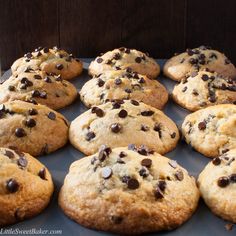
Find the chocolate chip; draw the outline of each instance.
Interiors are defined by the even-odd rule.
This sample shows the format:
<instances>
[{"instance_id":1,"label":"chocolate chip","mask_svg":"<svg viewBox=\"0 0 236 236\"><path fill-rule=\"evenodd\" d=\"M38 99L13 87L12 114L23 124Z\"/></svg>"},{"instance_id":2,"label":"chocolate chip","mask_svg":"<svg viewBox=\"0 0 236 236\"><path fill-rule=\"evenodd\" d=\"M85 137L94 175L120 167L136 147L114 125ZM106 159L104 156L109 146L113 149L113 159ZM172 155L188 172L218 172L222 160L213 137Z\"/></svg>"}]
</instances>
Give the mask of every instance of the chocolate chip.
<instances>
[{"instance_id":1,"label":"chocolate chip","mask_svg":"<svg viewBox=\"0 0 236 236\"><path fill-rule=\"evenodd\" d=\"M38 173L38 175L41 179L46 180L46 168L42 168Z\"/></svg>"},{"instance_id":2,"label":"chocolate chip","mask_svg":"<svg viewBox=\"0 0 236 236\"><path fill-rule=\"evenodd\" d=\"M198 59L192 58L190 58L189 61L189 63L193 65L198 63Z\"/></svg>"},{"instance_id":3,"label":"chocolate chip","mask_svg":"<svg viewBox=\"0 0 236 236\"><path fill-rule=\"evenodd\" d=\"M127 156L127 154L123 151L121 151L119 155L120 158L123 158Z\"/></svg>"},{"instance_id":4,"label":"chocolate chip","mask_svg":"<svg viewBox=\"0 0 236 236\"><path fill-rule=\"evenodd\" d=\"M161 180L158 182L158 186L161 191L164 192L166 188L166 184L165 180Z\"/></svg>"},{"instance_id":5,"label":"chocolate chip","mask_svg":"<svg viewBox=\"0 0 236 236\"><path fill-rule=\"evenodd\" d=\"M152 160L148 158L146 158L141 161L141 165L146 167L149 168L150 168L152 164Z\"/></svg>"},{"instance_id":6,"label":"chocolate chip","mask_svg":"<svg viewBox=\"0 0 236 236\"><path fill-rule=\"evenodd\" d=\"M47 97L47 93L44 91L40 92L40 96L39 94L40 98L46 99Z\"/></svg>"},{"instance_id":7,"label":"chocolate chip","mask_svg":"<svg viewBox=\"0 0 236 236\"><path fill-rule=\"evenodd\" d=\"M15 131L15 136L19 137L23 137L26 136L26 133L24 129L22 128L16 128Z\"/></svg>"},{"instance_id":8,"label":"chocolate chip","mask_svg":"<svg viewBox=\"0 0 236 236\"><path fill-rule=\"evenodd\" d=\"M48 83L52 83L52 81L49 77L45 77L44 80L44 81Z\"/></svg>"},{"instance_id":9,"label":"chocolate chip","mask_svg":"<svg viewBox=\"0 0 236 236\"><path fill-rule=\"evenodd\" d=\"M154 194L156 199L162 199L164 196L161 190L157 184L155 191L154 189Z\"/></svg>"},{"instance_id":10,"label":"chocolate chip","mask_svg":"<svg viewBox=\"0 0 236 236\"><path fill-rule=\"evenodd\" d=\"M193 50L188 48L189 49L186 49L187 54L190 56L194 55L194 51Z\"/></svg>"},{"instance_id":11,"label":"chocolate chip","mask_svg":"<svg viewBox=\"0 0 236 236\"><path fill-rule=\"evenodd\" d=\"M154 113L154 111L149 110L147 111L142 111L141 114L143 116L152 116Z\"/></svg>"},{"instance_id":12,"label":"chocolate chip","mask_svg":"<svg viewBox=\"0 0 236 236\"><path fill-rule=\"evenodd\" d=\"M126 93L131 93L133 91L131 89L127 88L125 90Z\"/></svg>"},{"instance_id":13,"label":"chocolate chip","mask_svg":"<svg viewBox=\"0 0 236 236\"><path fill-rule=\"evenodd\" d=\"M36 74L34 75L34 79L39 80L43 79L42 78L40 75Z\"/></svg>"},{"instance_id":14,"label":"chocolate chip","mask_svg":"<svg viewBox=\"0 0 236 236\"><path fill-rule=\"evenodd\" d=\"M235 183L236 183L236 174L232 174L229 176L230 182Z\"/></svg>"},{"instance_id":15,"label":"chocolate chip","mask_svg":"<svg viewBox=\"0 0 236 236\"><path fill-rule=\"evenodd\" d=\"M126 110L123 109L119 111L121 112L118 113L118 115L120 118L124 118L127 117L128 114Z\"/></svg>"},{"instance_id":16,"label":"chocolate chip","mask_svg":"<svg viewBox=\"0 0 236 236\"><path fill-rule=\"evenodd\" d=\"M141 63L142 59L141 57L136 57L135 60L136 63Z\"/></svg>"},{"instance_id":17,"label":"chocolate chip","mask_svg":"<svg viewBox=\"0 0 236 236\"><path fill-rule=\"evenodd\" d=\"M193 71L191 74L191 77L194 77L198 75L198 72L197 71Z\"/></svg>"},{"instance_id":18,"label":"chocolate chip","mask_svg":"<svg viewBox=\"0 0 236 236\"><path fill-rule=\"evenodd\" d=\"M120 85L122 82L123 81L119 78L118 78L114 80L114 82L116 85Z\"/></svg>"},{"instance_id":19,"label":"chocolate chip","mask_svg":"<svg viewBox=\"0 0 236 236\"><path fill-rule=\"evenodd\" d=\"M49 52L49 48L45 47L43 50L44 53L48 53Z\"/></svg>"},{"instance_id":20,"label":"chocolate chip","mask_svg":"<svg viewBox=\"0 0 236 236\"><path fill-rule=\"evenodd\" d=\"M217 182L218 186L222 188L223 188L229 185L230 182L228 177L224 176L222 177L220 177Z\"/></svg>"},{"instance_id":21,"label":"chocolate chip","mask_svg":"<svg viewBox=\"0 0 236 236\"><path fill-rule=\"evenodd\" d=\"M94 132L91 131L87 133L85 138L88 142L89 141L94 138L96 137L94 136L96 136Z\"/></svg>"},{"instance_id":22,"label":"chocolate chip","mask_svg":"<svg viewBox=\"0 0 236 236\"><path fill-rule=\"evenodd\" d=\"M102 177L105 179L107 179L111 177L112 175L112 169L109 167L104 167L102 170Z\"/></svg>"},{"instance_id":23,"label":"chocolate chip","mask_svg":"<svg viewBox=\"0 0 236 236\"><path fill-rule=\"evenodd\" d=\"M120 131L122 127L119 123L113 123L113 125L112 123L110 127L112 132L116 133L120 132Z\"/></svg>"},{"instance_id":24,"label":"chocolate chip","mask_svg":"<svg viewBox=\"0 0 236 236\"><path fill-rule=\"evenodd\" d=\"M173 140L176 136L176 133L174 132L170 135Z\"/></svg>"},{"instance_id":25,"label":"chocolate chip","mask_svg":"<svg viewBox=\"0 0 236 236\"><path fill-rule=\"evenodd\" d=\"M141 130L145 132L149 130L149 127L147 125L143 125L142 123L141 128Z\"/></svg>"},{"instance_id":26,"label":"chocolate chip","mask_svg":"<svg viewBox=\"0 0 236 236\"><path fill-rule=\"evenodd\" d=\"M221 159L219 157L215 157L212 161L213 164L216 165L220 165L221 163Z\"/></svg>"},{"instance_id":27,"label":"chocolate chip","mask_svg":"<svg viewBox=\"0 0 236 236\"><path fill-rule=\"evenodd\" d=\"M159 138L163 138L162 137L161 124L155 124L154 129L153 127L154 131L155 131L159 133Z\"/></svg>"},{"instance_id":28,"label":"chocolate chip","mask_svg":"<svg viewBox=\"0 0 236 236\"><path fill-rule=\"evenodd\" d=\"M26 120L25 125L28 127L32 127L36 126L36 121L34 119L30 118Z\"/></svg>"},{"instance_id":29,"label":"chocolate chip","mask_svg":"<svg viewBox=\"0 0 236 236\"><path fill-rule=\"evenodd\" d=\"M126 48L125 51L125 53L129 54L131 50L132 49Z\"/></svg>"},{"instance_id":30,"label":"chocolate chip","mask_svg":"<svg viewBox=\"0 0 236 236\"><path fill-rule=\"evenodd\" d=\"M200 122L198 125L199 130L205 130L206 128L206 124L203 120L203 122Z\"/></svg>"},{"instance_id":31,"label":"chocolate chip","mask_svg":"<svg viewBox=\"0 0 236 236\"><path fill-rule=\"evenodd\" d=\"M103 61L104 60L100 57L96 59L97 63L102 63Z\"/></svg>"},{"instance_id":32,"label":"chocolate chip","mask_svg":"<svg viewBox=\"0 0 236 236\"><path fill-rule=\"evenodd\" d=\"M40 96L40 92L37 90L33 90L32 93L32 97L39 97Z\"/></svg>"},{"instance_id":33,"label":"chocolate chip","mask_svg":"<svg viewBox=\"0 0 236 236\"><path fill-rule=\"evenodd\" d=\"M135 178L130 178L127 183L128 187L128 188L133 190L139 188L139 184L138 180L134 179Z\"/></svg>"},{"instance_id":34,"label":"chocolate chip","mask_svg":"<svg viewBox=\"0 0 236 236\"><path fill-rule=\"evenodd\" d=\"M139 102L135 100L130 100L131 104L136 105L134 106L139 106Z\"/></svg>"},{"instance_id":35,"label":"chocolate chip","mask_svg":"<svg viewBox=\"0 0 236 236\"><path fill-rule=\"evenodd\" d=\"M110 219L111 219L111 221L115 224L121 224L121 223L123 220L124 219L120 216L118 216L112 215Z\"/></svg>"},{"instance_id":36,"label":"chocolate chip","mask_svg":"<svg viewBox=\"0 0 236 236\"><path fill-rule=\"evenodd\" d=\"M177 180L182 181L184 179L184 175L182 171L180 170L178 170L175 174L175 176Z\"/></svg>"},{"instance_id":37,"label":"chocolate chip","mask_svg":"<svg viewBox=\"0 0 236 236\"><path fill-rule=\"evenodd\" d=\"M20 157L17 162L18 166L23 167L23 168L27 166L28 162L26 158L24 157Z\"/></svg>"},{"instance_id":38,"label":"chocolate chip","mask_svg":"<svg viewBox=\"0 0 236 236\"><path fill-rule=\"evenodd\" d=\"M29 53L29 52L25 54L24 57L31 58L33 57L32 53Z\"/></svg>"},{"instance_id":39,"label":"chocolate chip","mask_svg":"<svg viewBox=\"0 0 236 236\"><path fill-rule=\"evenodd\" d=\"M57 70L62 70L64 68L63 64L57 64L56 67Z\"/></svg>"},{"instance_id":40,"label":"chocolate chip","mask_svg":"<svg viewBox=\"0 0 236 236\"><path fill-rule=\"evenodd\" d=\"M139 175L145 178L149 175L149 172L146 168L142 167L139 171Z\"/></svg>"},{"instance_id":41,"label":"chocolate chip","mask_svg":"<svg viewBox=\"0 0 236 236\"><path fill-rule=\"evenodd\" d=\"M134 151L135 150L141 155L147 156L148 155L154 153L151 151L149 151L148 147L144 145L142 145L138 148L135 147Z\"/></svg>"},{"instance_id":42,"label":"chocolate chip","mask_svg":"<svg viewBox=\"0 0 236 236\"><path fill-rule=\"evenodd\" d=\"M169 161L168 163L172 168L176 169L177 167L178 166L176 161L174 160Z\"/></svg>"},{"instance_id":43,"label":"chocolate chip","mask_svg":"<svg viewBox=\"0 0 236 236\"><path fill-rule=\"evenodd\" d=\"M202 78L203 81L207 81L209 78L207 74L203 74L201 78Z\"/></svg>"},{"instance_id":44,"label":"chocolate chip","mask_svg":"<svg viewBox=\"0 0 236 236\"><path fill-rule=\"evenodd\" d=\"M117 70L121 70L121 67L117 66L115 66L116 71Z\"/></svg>"},{"instance_id":45,"label":"chocolate chip","mask_svg":"<svg viewBox=\"0 0 236 236\"><path fill-rule=\"evenodd\" d=\"M196 96L200 95L199 94L197 90L195 89L193 89L192 94Z\"/></svg>"},{"instance_id":46,"label":"chocolate chip","mask_svg":"<svg viewBox=\"0 0 236 236\"><path fill-rule=\"evenodd\" d=\"M115 53L113 57L113 59L118 60L122 57L121 56L120 53Z\"/></svg>"},{"instance_id":47,"label":"chocolate chip","mask_svg":"<svg viewBox=\"0 0 236 236\"><path fill-rule=\"evenodd\" d=\"M104 111L101 109L97 107L92 107L91 112L96 114L98 117L103 117L104 115Z\"/></svg>"},{"instance_id":48,"label":"chocolate chip","mask_svg":"<svg viewBox=\"0 0 236 236\"><path fill-rule=\"evenodd\" d=\"M117 161L117 163L121 164L125 164L125 163L122 159L118 158Z\"/></svg>"},{"instance_id":49,"label":"chocolate chip","mask_svg":"<svg viewBox=\"0 0 236 236\"><path fill-rule=\"evenodd\" d=\"M47 115L49 119L54 120L56 119L56 114L53 112L49 112L48 115Z\"/></svg>"},{"instance_id":50,"label":"chocolate chip","mask_svg":"<svg viewBox=\"0 0 236 236\"><path fill-rule=\"evenodd\" d=\"M6 150L4 154L10 159L13 159L15 157L14 153L8 150Z\"/></svg>"},{"instance_id":51,"label":"chocolate chip","mask_svg":"<svg viewBox=\"0 0 236 236\"><path fill-rule=\"evenodd\" d=\"M215 95L212 95L207 99L212 103L216 102L216 99Z\"/></svg>"},{"instance_id":52,"label":"chocolate chip","mask_svg":"<svg viewBox=\"0 0 236 236\"><path fill-rule=\"evenodd\" d=\"M15 87L11 85L9 85L8 88L9 91L15 91Z\"/></svg>"},{"instance_id":53,"label":"chocolate chip","mask_svg":"<svg viewBox=\"0 0 236 236\"><path fill-rule=\"evenodd\" d=\"M6 187L8 191L8 192L13 193L17 192L19 188L19 186L18 182L14 179L9 179L6 183Z\"/></svg>"},{"instance_id":54,"label":"chocolate chip","mask_svg":"<svg viewBox=\"0 0 236 236\"><path fill-rule=\"evenodd\" d=\"M97 84L100 88L101 87L106 83L101 79L99 78Z\"/></svg>"},{"instance_id":55,"label":"chocolate chip","mask_svg":"<svg viewBox=\"0 0 236 236\"><path fill-rule=\"evenodd\" d=\"M37 115L38 113L38 111L37 110L32 108L32 109L29 110L29 115Z\"/></svg>"}]
</instances>

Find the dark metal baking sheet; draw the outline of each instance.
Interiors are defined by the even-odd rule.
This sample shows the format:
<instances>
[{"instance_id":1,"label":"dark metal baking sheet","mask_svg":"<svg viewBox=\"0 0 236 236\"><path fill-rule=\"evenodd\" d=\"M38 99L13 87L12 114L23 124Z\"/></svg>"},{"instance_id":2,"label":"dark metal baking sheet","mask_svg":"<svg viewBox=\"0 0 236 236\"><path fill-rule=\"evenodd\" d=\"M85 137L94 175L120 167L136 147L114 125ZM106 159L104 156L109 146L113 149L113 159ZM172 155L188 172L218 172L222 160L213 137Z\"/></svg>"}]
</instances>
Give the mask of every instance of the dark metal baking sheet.
<instances>
[{"instance_id":1,"label":"dark metal baking sheet","mask_svg":"<svg viewBox=\"0 0 236 236\"><path fill-rule=\"evenodd\" d=\"M50 230L59 230L59 235L66 235L85 236L89 235L93 236L104 235L111 235L109 233L88 229L76 223L65 216L57 204L58 193L63 183L64 178L67 173L71 163L85 156L69 144L66 145L66 146L51 154L39 158L40 161L45 164L52 174L55 186L55 191L50 204L41 214L33 218L8 227L1 230L9 229L16 232L22 230L45 230L49 230L43 235L48 235ZM229 236L236 235L236 226L230 231L228 231L224 228L227 222L217 217L211 213L202 200L200 200L198 208L196 212L190 220L176 230L149 234L149 235L192 236L211 236L209 235L220 236L225 235ZM197 177L199 173L210 160L190 148L187 144L182 141L180 141L176 149L165 156L175 160L189 171L189 173ZM164 112L180 126L184 118L189 112L169 100L169 101L164 110ZM88 109L77 99L73 104L59 111L70 121ZM85 68L83 74L79 77L70 81L76 86L79 91L85 82L90 79L87 73L87 69L90 59L82 59ZM157 79L164 84L169 91L171 91L175 83L169 79L165 78L162 75ZM163 65L164 60L158 60L159 65ZM4 74L4 76L9 76L10 72L9 71Z\"/></svg>"}]
</instances>

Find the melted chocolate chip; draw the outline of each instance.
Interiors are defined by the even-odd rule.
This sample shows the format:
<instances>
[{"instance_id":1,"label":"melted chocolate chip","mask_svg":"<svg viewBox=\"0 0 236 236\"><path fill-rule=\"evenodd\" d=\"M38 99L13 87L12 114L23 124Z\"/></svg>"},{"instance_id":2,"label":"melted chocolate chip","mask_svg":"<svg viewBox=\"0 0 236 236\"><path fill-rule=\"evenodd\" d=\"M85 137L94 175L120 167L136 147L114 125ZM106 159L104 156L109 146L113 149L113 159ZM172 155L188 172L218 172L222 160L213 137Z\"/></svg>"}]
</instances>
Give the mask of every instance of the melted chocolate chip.
<instances>
[{"instance_id":1,"label":"melted chocolate chip","mask_svg":"<svg viewBox=\"0 0 236 236\"><path fill-rule=\"evenodd\" d=\"M228 177L224 176L222 177L220 177L217 182L218 186L222 188L223 188L229 185L230 182Z\"/></svg>"},{"instance_id":2,"label":"melted chocolate chip","mask_svg":"<svg viewBox=\"0 0 236 236\"><path fill-rule=\"evenodd\" d=\"M206 124L203 120L203 122L200 122L198 125L199 130L205 130L206 128Z\"/></svg>"},{"instance_id":3,"label":"melted chocolate chip","mask_svg":"<svg viewBox=\"0 0 236 236\"><path fill-rule=\"evenodd\" d=\"M43 168L38 172L38 175L41 179L46 180L46 170L47 169Z\"/></svg>"},{"instance_id":4,"label":"melted chocolate chip","mask_svg":"<svg viewBox=\"0 0 236 236\"><path fill-rule=\"evenodd\" d=\"M6 150L4 154L10 159L13 159L15 156L13 152L8 150Z\"/></svg>"},{"instance_id":5,"label":"melted chocolate chip","mask_svg":"<svg viewBox=\"0 0 236 236\"><path fill-rule=\"evenodd\" d=\"M64 68L63 64L57 64L56 67L57 70L62 70Z\"/></svg>"},{"instance_id":6,"label":"melted chocolate chip","mask_svg":"<svg viewBox=\"0 0 236 236\"><path fill-rule=\"evenodd\" d=\"M212 161L213 164L216 165L220 165L221 163L221 159L219 157L215 157Z\"/></svg>"},{"instance_id":7,"label":"melted chocolate chip","mask_svg":"<svg viewBox=\"0 0 236 236\"><path fill-rule=\"evenodd\" d=\"M100 88L101 87L106 83L101 79L99 78L97 84Z\"/></svg>"},{"instance_id":8,"label":"melted chocolate chip","mask_svg":"<svg viewBox=\"0 0 236 236\"><path fill-rule=\"evenodd\" d=\"M56 119L56 114L53 112L49 112L48 115L47 115L49 119L54 120Z\"/></svg>"},{"instance_id":9,"label":"melted chocolate chip","mask_svg":"<svg viewBox=\"0 0 236 236\"><path fill-rule=\"evenodd\" d=\"M104 115L104 111L101 109L97 107L92 107L91 112L96 114L98 117L103 117Z\"/></svg>"},{"instance_id":10,"label":"melted chocolate chip","mask_svg":"<svg viewBox=\"0 0 236 236\"><path fill-rule=\"evenodd\" d=\"M229 177L231 183L236 183L236 174L231 174Z\"/></svg>"},{"instance_id":11,"label":"melted chocolate chip","mask_svg":"<svg viewBox=\"0 0 236 236\"><path fill-rule=\"evenodd\" d=\"M126 110L123 109L121 110L120 111L118 114L119 117L122 118L126 118L128 114Z\"/></svg>"},{"instance_id":12,"label":"melted chocolate chip","mask_svg":"<svg viewBox=\"0 0 236 236\"><path fill-rule=\"evenodd\" d=\"M203 81L207 81L209 78L207 74L203 74L201 78L202 78Z\"/></svg>"},{"instance_id":13,"label":"melted chocolate chip","mask_svg":"<svg viewBox=\"0 0 236 236\"><path fill-rule=\"evenodd\" d=\"M155 190L154 189L154 194L156 199L160 199L164 198L164 196L162 192L158 186L157 186Z\"/></svg>"},{"instance_id":14,"label":"melted chocolate chip","mask_svg":"<svg viewBox=\"0 0 236 236\"><path fill-rule=\"evenodd\" d=\"M180 170L178 170L175 174L175 176L177 180L182 181L184 179L184 175L182 171Z\"/></svg>"},{"instance_id":15,"label":"melted chocolate chip","mask_svg":"<svg viewBox=\"0 0 236 236\"><path fill-rule=\"evenodd\" d=\"M145 178L149 175L149 172L146 168L142 167L139 171L139 175Z\"/></svg>"},{"instance_id":16,"label":"melted chocolate chip","mask_svg":"<svg viewBox=\"0 0 236 236\"><path fill-rule=\"evenodd\" d=\"M123 81L119 78L118 78L114 80L114 82L116 85L120 85L122 82Z\"/></svg>"},{"instance_id":17,"label":"melted chocolate chip","mask_svg":"<svg viewBox=\"0 0 236 236\"><path fill-rule=\"evenodd\" d=\"M149 130L149 127L147 125L143 125L142 123L141 128L141 130L145 132Z\"/></svg>"},{"instance_id":18,"label":"melted chocolate chip","mask_svg":"<svg viewBox=\"0 0 236 236\"><path fill-rule=\"evenodd\" d=\"M162 137L161 124L155 124L154 129L153 127L154 131L155 131L159 133L159 138L163 138Z\"/></svg>"},{"instance_id":19,"label":"melted chocolate chip","mask_svg":"<svg viewBox=\"0 0 236 236\"><path fill-rule=\"evenodd\" d=\"M96 137L94 136L96 136L94 132L91 131L87 133L85 138L88 142L89 141L94 138Z\"/></svg>"},{"instance_id":20,"label":"melted chocolate chip","mask_svg":"<svg viewBox=\"0 0 236 236\"><path fill-rule=\"evenodd\" d=\"M123 158L127 156L127 154L123 151L121 151L119 155L120 158Z\"/></svg>"},{"instance_id":21,"label":"melted chocolate chip","mask_svg":"<svg viewBox=\"0 0 236 236\"><path fill-rule=\"evenodd\" d=\"M9 179L6 183L6 190L7 188L8 192L13 193L17 192L19 188L19 186L18 182L14 179Z\"/></svg>"},{"instance_id":22,"label":"melted chocolate chip","mask_svg":"<svg viewBox=\"0 0 236 236\"><path fill-rule=\"evenodd\" d=\"M141 57L136 57L135 60L136 63L141 63L142 59Z\"/></svg>"},{"instance_id":23,"label":"melted chocolate chip","mask_svg":"<svg viewBox=\"0 0 236 236\"><path fill-rule=\"evenodd\" d=\"M127 184L128 188L134 190L138 188L139 188L139 184L138 180L134 179L135 178L130 178L127 182Z\"/></svg>"},{"instance_id":24,"label":"melted chocolate chip","mask_svg":"<svg viewBox=\"0 0 236 236\"><path fill-rule=\"evenodd\" d=\"M158 182L158 186L161 191L164 192L166 188L166 184L165 180L161 180Z\"/></svg>"},{"instance_id":25,"label":"melted chocolate chip","mask_svg":"<svg viewBox=\"0 0 236 236\"><path fill-rule=\"evenodd\" d=\"M136 105L134 106L139 106L139 102L135 100L130 100L131 104Z\"/></svg>"},{"instance_id":26,"label":"melted chocolate chip","mask_svg":"<svg viewBox=\"0 0 236 236\"><path fill-rule=\"evenodd\" d=\"M170 135L173 140L176 136L176 133L174 132Z\"/></svg>"},{"instance_id":27,"label":"melted chocolate chip","mask_svg":"<svg viewBox=\"0 0 236 236\"><path fill-rule=\"evenodd\" d=\"M18 166L23 167L23 168L27 166L28 162L26 158L24 157L20 157L17 162Z\"/></svg>"},{"instance_id":28,"label":"melted chocolate chip","mask_svg":"<svg viewBox=\"0 0 236 236\"><path fill-rule=\"evenodd\" d=\"M24 129L22 128L16 128L15 131L15 136L19 137L23 137L26 136L26 133Z\"/></svg>"},{"instance_id":29,"label":"melted chocolate chip","mask_svg":"<svg viewBox=\"0 0 236 236\"><path fill-rule=\"evenodd\" d=\"M15 87L11 85L9 85L8 88L9 91L15 91Z\"/></svg>"},{"instance_id":30,"label":"melted chocolate chip","mask_svg":"<svg viewBox=\"0 0 236 236\"><path fill-rule=\"evenodd\" d=\"M102 170L102 177L105 179L107 179L111 177L112 175L112 169L109 167L104 167Z\"/></svg>"},{"instance_id":31,"label":"melted chocolate chip","mask_svg":"<svg viewBox=\"0 0 236 236\"><path fill-rule=\"evenodd\" d=\"M152 164L152 160L148 158L146 158L141 161L141 165L146 167L149 168L150 168Z\"/></svg>"},{"instance_id":32,"label":"melted chocolate chip","mask_svg":"<svg viewBox=\"0 0 236 236\"><path fill-rule=\"evenodd\" d=\"M122 57L121 56L120 53L115 53L113 57L113 59L118 60Z\"/></svg>"},{"instance_id":33,"label":"melted chocolate chip","mask_svg":"<svg viewBox=\"0 0 236 236\"><path fill-rule=\"evenodd\" d=\"M35 126L36 126L36 121L34 119L30 118L26 120L25 124L26 126L31 128Z\"/></svg>"},{"instance_id":34,"label":"melted chocolate chip","mask_svg":"<svg viewBox=\"0 0 236 236\"><path fill-rule=\"evenodd\" d=\"M34 75L34 79L39 80L43 79L42 78L40 75L36 74Z\"/></svg>"},{"instance_id":35,"label":"melted chocolate chip","mask_svg":"<svg viewBox=\"0 0 236 236\"><path fill-rule=\"evenodd\" d=\"M38 111L37 110L32 108L33 109L31 109L28 111L29 115L37 115L38 113Z\"/></svg>"},{"instance_id":36,"label":"melted chocolate chip","mask_svg":"<svg viewBox=\"0 0 236 236\"><path fill-rule=\"evenodd\" d=\"M96 59L97 64L98 63L102 63L103 61L104 60L100 57Z\"/></svg>"},{"instance_id":37,"label":"melted chocolate chip","mask_svg":"<svg viewBox=\"0 0 236 236\"><path fill-rule=\"evenodd\" d=\"M149 110L147 111L142 111L141 114L143 116L152 116L154 113L154 111Z\"/></svg>"},{"instance_id":38,"label":"melted chocolate chip","mask_svg":"<svg viewBox=\"0 0 236 236\"><path fill-rule=\"evenodd\" d=\"M113 123L113 125L112 123L110 127L112 132L116 133L120 132L120 131L122 127L119 123Z\"/></svg>"}]
</instances>

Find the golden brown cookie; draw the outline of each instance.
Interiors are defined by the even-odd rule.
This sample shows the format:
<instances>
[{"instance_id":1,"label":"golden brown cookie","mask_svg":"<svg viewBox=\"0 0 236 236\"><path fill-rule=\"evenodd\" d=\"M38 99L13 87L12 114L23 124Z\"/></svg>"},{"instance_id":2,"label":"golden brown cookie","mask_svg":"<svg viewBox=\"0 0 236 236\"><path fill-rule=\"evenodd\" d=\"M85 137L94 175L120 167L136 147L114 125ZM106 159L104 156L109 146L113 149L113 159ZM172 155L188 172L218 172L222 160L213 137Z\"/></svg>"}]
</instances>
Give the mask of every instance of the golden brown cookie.
<instances>
[{"instance_id":1,"label":"golden brown cookie","mask_svg":"<svg viewBox=\"0 0 236 236\"><path fill-rule=\"evenodd\" d=\"M213 213L221 217L226 220L232 221L232 222L236 223L236 149L233 149L220 156L215 158L210 162L208 164L200 174L198 179L198 183L199 189L204 200Z\"/></svg>"},{"instance_id":2,"label":"golden brown cookie","mask_svg":"<svg viewBox=\"0 0 236 236\"><path fill-rule=\"evenodd\" d=\"M236 78L236 68L224 54L218 51L214 50L213 51L210 47L202 46L199 47L194 49L187 49L186 52L182 53L171 58L165 63L163 71L166 76L174 80L179 82L187 76L188 76L193 72L201 70L206 69L206 68L219 74L225 77Z\"/></svg>"},{"instance_id":3,"label":"golden brown cookie","mask_svg":"<svg viewBox=\"0 0 236 236\"><path fill-rule=\"evenodd\" d=\"M236 103L236 79L225 78L215 73L208 71L203 70L198 72L193 72L190 76L183 80L178 84L174 88L172 94L174 101L183 107L189 110L194 111L213 105L220 104L225 104Z\"/></svg>"},{"instance_id":4,"label":"golden brown cookie","mask_svg":"<svg viewBox=\"0 0 236 236\"><path fill-rule=\"evenodd\" d=\"M40 70L44 71L48 73L53 73L57 75L61 75L62 78L68 80L73 78L81 74L83 69L83 64L78 58L74 58L72 54L69 54L65 51L56 47L51 48L53 49L38 47L32 52L26 53L23 57L16 60L13 64L11 68L13 74L17 74L28 71L31 69L36 70Z\"/></svg>"},{"instance_id":5,"label":"golden brown cookie","mask_svg":"<svg viewBox=\"0 0 236 236\"><path fill-rule=\"evenodd\" d=\"M34 104L22 101L12 101L0 105L0 147L14 147L18 149L23 152L26 152L32 155L36 156L46 154L54 151L58 149L66 144L68 139L68 123L64 116L57 112L45 106L41 105L34 105Z\"/></svg>"},{"instance_id":6,"label":"golden brown cookie","mask_svg":"<svg viewBox=\"0 0 236 236\"><path fill-rule=\"evenodd\" d=\"M193 113L186 116L184 121L182 125L182 133L185 138L186 142L199 152L208 157L215 157L229 150L236 148L236 105L230 104L222 104L208 107L204 109L199 110Z\"/></svg>"},{"instance_id":7,"label":"golden brown cookie","mask_svg":"<svg viewBox=\"0 0 236 236\"><path fill-rule=\"evenodd\" d=\"M120 99L118 100L132 99L144 102L144 103L159 109L162 109L166 103L168 99L168 93L164 86L156 80L150 80L147 76L138 74L138 73L127 70L120 70L116 71L107 71L97 76L85 83L80 92L80 97L84 104L89 107L102 104L108 101L115 100Z\"/></svg>"},{"instance_id":8,"label":"golden brown cookie","mask_svg":"<svg viewBox=\"0 0 236 236\"><path fill-rule=\"evenodd\" d=\"M170 230L178 227L191 217L197 206L199 198L199 192L196 186L195 179L189 176L187 171L172 160L151 151L146 152L147 148L143 146L139 147L130 146L129 148L125 147L111 149L103 145L95 155L86 157L74 162L71 166L59 195L59 204L67 216L86 227L117 233L122 235L127 234L138 234L166 230Z\"/></svg>"},{"instance_id":9,"label":"golden brown cookie","mask_svg":"<svg viewBox=\"0 0 236 236\"><path fill-rule=\"evenodd\" d=\"M118 147L126 146L131 143L138 145L144 144L155 151L161 154L167 153L175 148L179 139L179 134L178 129L174 122L161 111L155 108L135 100L127 100L123 101L117 101L105 103L105 104L93 107L76 118L71 124L69 134L70 142L77 148L84 153L88 155L95 153L102 144L105 144L113 148Z\"/></svg>"},{"instance_id":10,"label":"golden brown cookie","mask_svg":"<svg viewBox=\"0 0 236 236\"><path fill-rule=\"evenodd\" d=\"M122 47L121 48L112 50L105 53L98 57L93 61L91 63L89 67L89 74L93 76L98 75L106 71L111 70L115 70L126 69L128 68L135 72L148 76L151 80L155 78L159 75L160 71L160 67L156 62L155 60L150 57L149 56L149 55L134 49L130 49Z\"/></svg>"},{"instance_id":11,"label":"golden brown cookie","mask_svg":"<svg viewBox=\"0 0 236 236\"><path fill-rule=\"evenodd\" d=\"M56 76L51 74L50 75L43 71L37 71L23 72L17 75L13 75L0 86L0 103L3 103L9 101L19 100L31 102L36 104L39 103L47 106L51 108L56 110L64 107L70 104L74 101L77 96L77 91L73 84L67 81L62 79L60 75Z\"/></svg>"},{"instance_id":12,"label":"golden brown cookie","mask_svg":"<svg viewBox=\"0 0 236 236\"><path fill-rule=\"evenodd\" d=\"M46 167L34 158L28 154L17 151L10 149L4 148L0 148L0 216L0 226L3 226L15 223L22 220L38 215L48 204L52 195L53 191L53 184L51 176L49 172Z\"/></svg>"}]
</instances>

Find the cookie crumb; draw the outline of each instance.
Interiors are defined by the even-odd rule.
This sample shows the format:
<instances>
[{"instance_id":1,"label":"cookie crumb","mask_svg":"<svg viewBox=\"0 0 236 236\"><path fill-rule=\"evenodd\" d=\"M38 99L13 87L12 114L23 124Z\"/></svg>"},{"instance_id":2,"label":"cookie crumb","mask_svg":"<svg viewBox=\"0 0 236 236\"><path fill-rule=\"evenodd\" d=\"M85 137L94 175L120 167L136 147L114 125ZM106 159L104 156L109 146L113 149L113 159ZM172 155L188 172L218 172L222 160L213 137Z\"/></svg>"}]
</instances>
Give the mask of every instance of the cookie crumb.
<instances>
[{"instance_id":1,"label":"cookie crumb","mask_svg":"<svg viewBox=\"0 0 236 236\"><path fill-rule=\"evenodd\" d=\"M231 231L232 230L234 225L231 223L227 223L225 226L225 227L227 231Z\"/></svg>"}]
</instances>

